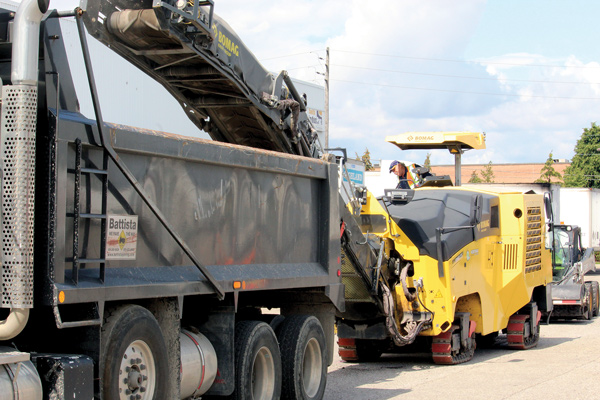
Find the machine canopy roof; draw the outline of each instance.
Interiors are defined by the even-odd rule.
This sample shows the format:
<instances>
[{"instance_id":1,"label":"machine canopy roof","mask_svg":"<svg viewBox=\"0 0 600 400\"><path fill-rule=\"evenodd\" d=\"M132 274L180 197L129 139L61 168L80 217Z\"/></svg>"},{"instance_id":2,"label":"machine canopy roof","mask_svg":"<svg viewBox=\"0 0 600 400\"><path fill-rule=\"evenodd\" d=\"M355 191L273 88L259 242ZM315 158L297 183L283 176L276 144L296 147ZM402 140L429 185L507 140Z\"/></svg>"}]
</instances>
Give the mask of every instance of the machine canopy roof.
<instances>
[{"instance_id":1,"label":"machine canopy roof","mask_svg":"<svg viewBox=\"0 0 600 400\"><path fill-rule=\"evenodd\" d=\"M387 136L385 140L397 146L402 150L415 149L447 149L451 152L461 152L470 149L485 149L485 139L483 133L469 132L409 132L391 136Z\"/></svg>"}]
</instances>

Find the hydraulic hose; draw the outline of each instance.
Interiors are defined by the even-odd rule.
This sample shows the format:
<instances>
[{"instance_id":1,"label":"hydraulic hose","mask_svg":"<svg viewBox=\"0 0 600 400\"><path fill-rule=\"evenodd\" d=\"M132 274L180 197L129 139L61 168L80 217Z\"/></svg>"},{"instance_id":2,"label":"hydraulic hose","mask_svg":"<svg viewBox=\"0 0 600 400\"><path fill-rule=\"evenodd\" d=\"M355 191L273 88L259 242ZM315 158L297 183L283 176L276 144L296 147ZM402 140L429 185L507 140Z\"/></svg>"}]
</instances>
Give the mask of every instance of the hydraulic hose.
<instances>
[{"instance_id":1,"label":"hydraulic hose","mask_svg":"<svg viewBox=\"0 0 600 400\"><path fill-rule=\"evenodd\" d=\"M430 320L426 320L411 324L407 329L407 334L403 335L398 328L395 317L395 306L392 295L389 288L383 283L381 287L383 295L384 311L386 318L386 327L395 344L398 346L408 345L414 342L415 338L422 330L425 325L432 322Z\"/></svg>"}]
</instances>

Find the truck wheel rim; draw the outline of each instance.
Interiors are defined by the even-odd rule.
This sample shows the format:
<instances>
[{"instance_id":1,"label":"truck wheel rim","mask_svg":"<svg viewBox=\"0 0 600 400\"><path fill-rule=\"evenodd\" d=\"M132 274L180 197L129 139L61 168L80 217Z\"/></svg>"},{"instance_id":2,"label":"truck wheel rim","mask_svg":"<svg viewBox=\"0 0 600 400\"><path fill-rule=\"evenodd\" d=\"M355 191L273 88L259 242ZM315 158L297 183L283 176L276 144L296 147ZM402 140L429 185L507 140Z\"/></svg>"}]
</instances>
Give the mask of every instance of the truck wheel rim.
<instances>
[{"instance_id":1,"label":"truck wheel rim","mask_svg":"<svg viewBox=\"0 0 600 400\"><path fill-rule=\"evenodd\" d=\"M322 371L322 354L320 346L318 342L315 338L311 338L307 343L303 360L303 367L302 369L304 390L308 397L314 397L317 393L320 387Z\"/></svg>"},{"instance_id":2,"label":"truck wheel rim","mask_svg":"<svg viewBox=\"0 0 600 400\"><path fill-rule=\"evenodd\" d=\"M252 394L254 400L265 400L273 398L275 377L275 368L272 353L267 347L262 347L257 353L253 362L252 377Z\"/></svg>"},{"instance_id":3,"label":"truck wheel rim","mask_svg":"<svg viewBox=\"0 0 600 400\"><path fill-rule=\"evenodd\" d=\"M144 341L136 340L129 345L123 355L120 367L118 380L119 384L119 392L121 400L130 400L132 397L136 399L149 399L153 397L155 384L156 372L153 354L150 348Z\"/></svg>"}]
</instances>

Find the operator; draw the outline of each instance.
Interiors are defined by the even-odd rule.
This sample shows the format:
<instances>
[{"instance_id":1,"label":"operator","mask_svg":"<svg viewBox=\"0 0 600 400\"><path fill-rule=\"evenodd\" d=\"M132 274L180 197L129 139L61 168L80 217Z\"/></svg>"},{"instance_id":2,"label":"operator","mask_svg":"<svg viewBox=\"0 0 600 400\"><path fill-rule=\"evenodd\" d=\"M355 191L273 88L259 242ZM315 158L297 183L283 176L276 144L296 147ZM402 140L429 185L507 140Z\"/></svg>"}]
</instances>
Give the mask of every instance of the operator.
<instances>
[{"instance_id":1,"label":"operator","mask_svg":"<svg viewBox=\"0 0 600 400\"><path fill-rule=\"evenodd\" d=\"M412 179L407 177L408 173L408 170L405 164L396 160L395 160L390 163L389 172L394 174L398 176L399 182L395 189L410 189L414 183Z\"/></svg>"}]
</instances>

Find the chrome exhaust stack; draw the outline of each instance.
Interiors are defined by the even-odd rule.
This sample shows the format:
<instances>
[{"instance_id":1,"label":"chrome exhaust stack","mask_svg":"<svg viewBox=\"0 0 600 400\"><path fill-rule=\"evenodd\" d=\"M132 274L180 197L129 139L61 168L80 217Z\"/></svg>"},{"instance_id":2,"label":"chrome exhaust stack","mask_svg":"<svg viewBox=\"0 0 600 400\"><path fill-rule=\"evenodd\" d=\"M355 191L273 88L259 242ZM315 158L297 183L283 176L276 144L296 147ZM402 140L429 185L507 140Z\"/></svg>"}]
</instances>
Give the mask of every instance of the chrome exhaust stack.
<instances>
[{"instance_id":1,"label":"chrome exhaust stack","mask_svg":"<svg viewBox=\"0 0 600 400\"><path fill-rule=\"evenodd\" d=\"M8 340L19 334L24 328L27 322L30 310L33 306L33 250L34 216L35 150L40 24L44 14L48 9L50 0L23 0L16 13L13 26L11 80L13 85L2 87L1 143L0 148L2 164L2 221L1 278L0 308L10 308L10 315L0 323L0 340Z\"/></svg>"}]
</instances>

